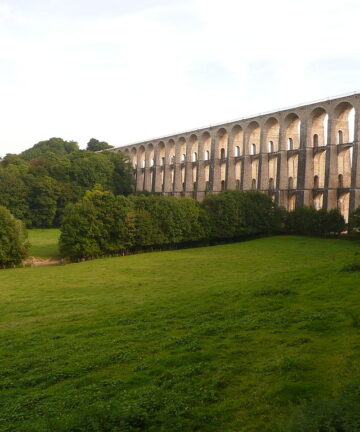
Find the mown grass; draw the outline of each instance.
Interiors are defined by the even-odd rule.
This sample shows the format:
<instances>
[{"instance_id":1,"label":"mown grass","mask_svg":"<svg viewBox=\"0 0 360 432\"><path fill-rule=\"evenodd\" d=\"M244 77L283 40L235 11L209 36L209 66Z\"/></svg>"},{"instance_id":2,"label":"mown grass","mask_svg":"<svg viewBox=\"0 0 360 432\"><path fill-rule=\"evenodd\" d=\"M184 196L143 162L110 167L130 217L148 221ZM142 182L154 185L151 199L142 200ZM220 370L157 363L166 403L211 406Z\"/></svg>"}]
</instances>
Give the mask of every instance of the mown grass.
<instances>
[{"instance_id":1,"label":"mown grass","mask_svg":"<svg viewBox=\"0 0 360 432\"><path fill-rule=\"evenodd\" d=\"M262 238L244 243L99 260L65 266L0 271L0 428L1 432L84 431L134 432L141 431L185 432L189 431L256 432L288 431L290 418L296 408L312 401L333 400L360 377L360 333L358 324L360 292L359 273L340 271L357 260L360 249L359 242L290 237Z\"/></svg>"},{"instance_id":2,"label":"mown grass","mask_svg":"<svg viewBox=\"0 0 360 432\"><path fill-rule=\"evenodd\" d=\"M28 237L31 247L29 253L30 256L42 258L58 258L59 256L58 242L60 235L60 229L32 229L28 231Z\"/></svg>"}]
</instances>

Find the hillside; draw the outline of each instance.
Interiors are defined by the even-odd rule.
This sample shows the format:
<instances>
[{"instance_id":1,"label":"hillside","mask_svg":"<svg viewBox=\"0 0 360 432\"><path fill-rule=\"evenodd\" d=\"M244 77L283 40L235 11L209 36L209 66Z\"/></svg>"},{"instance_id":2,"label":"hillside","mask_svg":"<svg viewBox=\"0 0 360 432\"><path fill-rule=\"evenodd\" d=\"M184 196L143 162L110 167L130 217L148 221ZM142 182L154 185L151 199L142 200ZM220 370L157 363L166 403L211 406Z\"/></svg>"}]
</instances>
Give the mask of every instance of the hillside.
<instances>
[{"instance_id":1,"label":"hillside","mask_svg":"<svg viewBox=\"0 0 360 432\"><path fill-rule=\"evenodd\" d=\"M359 242L295 237L268 238L230 245L114 258L64 266L0 271L0 432L83 431L133 432L138 431L186 432L191 431L251 432L290 431L289 419L305 401L337 400L341 394L360 382L360 272L341 272L341 268L359 259L360 247Z\"/></svg>"}]
</instances>

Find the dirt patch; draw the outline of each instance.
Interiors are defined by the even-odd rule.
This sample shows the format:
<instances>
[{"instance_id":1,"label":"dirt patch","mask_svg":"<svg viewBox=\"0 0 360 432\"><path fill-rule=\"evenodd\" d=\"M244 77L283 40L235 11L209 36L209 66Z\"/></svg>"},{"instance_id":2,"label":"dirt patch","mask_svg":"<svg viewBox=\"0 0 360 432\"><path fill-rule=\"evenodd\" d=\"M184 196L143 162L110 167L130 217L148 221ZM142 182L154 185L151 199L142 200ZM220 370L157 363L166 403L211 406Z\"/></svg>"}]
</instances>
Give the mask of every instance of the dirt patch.
<instances>
[{"instance_id":1,"label":"dirt patch","mask_svg":"<svg viewBox=\"0 0 360 432\"><path fill-rule=\"evenodd\" d=\"M23 265L26 267L33 267L52 266L61 265L65 262L64 261L63 259L58 259L34 257L31 257L23 261Z\"/></svg>"}]
</instances>

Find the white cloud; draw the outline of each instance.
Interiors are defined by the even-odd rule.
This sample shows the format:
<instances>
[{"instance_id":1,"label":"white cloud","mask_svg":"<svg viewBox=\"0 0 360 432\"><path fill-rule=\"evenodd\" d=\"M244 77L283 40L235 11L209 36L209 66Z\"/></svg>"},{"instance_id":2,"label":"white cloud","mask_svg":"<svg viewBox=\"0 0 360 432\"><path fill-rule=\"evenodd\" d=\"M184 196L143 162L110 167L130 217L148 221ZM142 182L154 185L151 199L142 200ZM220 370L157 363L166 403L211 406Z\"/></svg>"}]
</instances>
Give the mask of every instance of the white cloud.
<instances>
[{"instance_id":1,"label":"white cloud","mask_svg":"<svg viewBox=\"0 0 360 432\"><path fill-rule=\"evenodd\" d=\"M360 5L355 0L254 0L250 3L236 0L191 0L184 2L134 2L132 7L118 8L120 2L92 0L89 14L70 14L67 2L59 2L52 8L43 0L20 2L14 0L15 8L0 2L0 154L19 151L42 139L55 136L78 140L83 144L92 136L107 140L115 145L203 125L348 91L356 90L360 64L352 59L358 58L357 27ZM41 14L41 3L47 6Z\"/></svg>"}]
</instances>

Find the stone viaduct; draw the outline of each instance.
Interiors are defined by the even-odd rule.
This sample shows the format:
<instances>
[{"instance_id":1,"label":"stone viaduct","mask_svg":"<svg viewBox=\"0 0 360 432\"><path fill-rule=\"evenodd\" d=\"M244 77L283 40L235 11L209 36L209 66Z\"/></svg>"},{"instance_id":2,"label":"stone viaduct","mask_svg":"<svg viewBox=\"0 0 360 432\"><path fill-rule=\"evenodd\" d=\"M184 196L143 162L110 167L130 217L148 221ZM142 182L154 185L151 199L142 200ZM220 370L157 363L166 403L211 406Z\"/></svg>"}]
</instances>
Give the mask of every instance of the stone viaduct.
<instances>
[{"instance_id":1,"label":"stone viaduct","mask_svg":"<svg viewBox=\"0 0 360 432\"><path fill-rule=\"evenodd\" d=\"M136 179L136 190L182 197L192 197L200 201L209 193L218 193L226 189L258 190L270 195L278 204L290 210L301 205L311 205L317 208L339 208L347 220L349 211L360 205L360 93L348 95L231 122L117 148L112 151L123 151L129 155Z\"/></svg>"}]
</instances>

